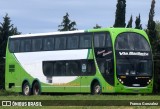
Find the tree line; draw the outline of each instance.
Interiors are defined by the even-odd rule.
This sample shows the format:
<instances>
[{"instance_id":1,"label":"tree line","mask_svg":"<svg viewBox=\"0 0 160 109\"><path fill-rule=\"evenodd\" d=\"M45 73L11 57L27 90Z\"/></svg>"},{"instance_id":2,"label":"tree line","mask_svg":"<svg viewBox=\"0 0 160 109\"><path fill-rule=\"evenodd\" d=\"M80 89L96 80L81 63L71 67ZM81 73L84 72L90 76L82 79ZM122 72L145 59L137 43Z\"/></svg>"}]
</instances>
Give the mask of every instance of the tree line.
<instances>
[{"instance_id":1,"label":"tree line","mask_svg":"<svg viewBox=\"0 0 160 109\"><path fill-rule=\"evenodd\" d=\"M154 21L155 9L155 4L156 4L155 0L152 0L148 19L147 29L144 29L148 35L152 46L152 50L155 58L153 59L156 60L157 60L155 65L156 66L155 69L156 72L160 72L160 61L157 61L160 60L160 22L158 21ZM2 24L1 22L0 25L0 76L0 82L1 84L2 82L1 87L4 86L4 78L5 62L5 56L8 36L21 34L22 33L18 31L17 27L13 24L12 25L11 20L7 13L3 18ZM133 18L132 13L129 20L127 24L126 23L126 18L125 20L126 14L126 0L117 0L116 10L115 15L115 21L113 25L113 27L120 27L129 28L133 28L132 24L133 22ZM58 31L67 31L78 30L78 28L76 28L77 24L75 21L70 20L69 15L69 13L66 13L63 17L62 21L60 25L58 25ZM134 28L138 29L142 29L141 18L140 13L136 18L135 22L135 26ZM95 29L103 27L97 24L93 27Z\"/></svg>"}]
</instances>

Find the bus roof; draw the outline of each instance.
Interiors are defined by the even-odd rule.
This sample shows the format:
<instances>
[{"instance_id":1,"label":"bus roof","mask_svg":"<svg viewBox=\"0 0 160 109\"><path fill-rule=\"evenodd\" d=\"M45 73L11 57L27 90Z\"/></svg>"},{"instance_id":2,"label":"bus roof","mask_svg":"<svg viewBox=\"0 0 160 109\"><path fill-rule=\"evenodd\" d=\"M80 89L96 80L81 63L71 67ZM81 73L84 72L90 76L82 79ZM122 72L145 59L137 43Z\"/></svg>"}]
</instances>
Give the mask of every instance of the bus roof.
<instances>
[{"instance_id":1,"label":"bus roof","mask_svg":"<svg viewBox=\"0 0 160 109\"><path fill-rule=\"evenodd\" d=\"M43 36L52 35L56 35L69 34L80 33L84 33L84 30L77 30L75 31L69 31L59 32L55 32L41 33L28 34L16 35L10 36L10 38L15 38L26 37L30 37Z\"/></svg>"}]
</instances>

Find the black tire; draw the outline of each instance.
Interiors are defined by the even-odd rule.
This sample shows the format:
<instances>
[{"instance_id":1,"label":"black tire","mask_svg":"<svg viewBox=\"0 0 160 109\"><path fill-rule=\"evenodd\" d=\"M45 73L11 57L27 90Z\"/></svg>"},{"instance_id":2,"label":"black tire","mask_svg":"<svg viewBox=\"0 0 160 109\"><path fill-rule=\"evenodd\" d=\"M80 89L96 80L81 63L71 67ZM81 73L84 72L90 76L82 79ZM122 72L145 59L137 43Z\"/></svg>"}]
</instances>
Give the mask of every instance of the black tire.
<instances>
[{"instance_id":1,"label":"black tire","mask_svg":"<svg viewBox=\"0 0 160 109\"><path fill-rule=\"evenodd\" d=\"M100 95L101 93L101 87L99 83L97 82L95 82L92 86L92 94L95 95Z\"/></svg>"},{"instance_id":2,"label":"black tire","mask_svg":"<svg viewBox=\"0 0 160 109\"><path fill-rule=\"evenodd\" d=\"M33 95L40 95L41 94L40 87L39 83L37 82L36 81L33 85L33 87L32 91Z\"/></svg>"},{"instance_id":3,"label":"black tire","mask_svg":"<svg viewBox=\"0 0 160 109\"><path fill-rule=\"evenodd\" d=\"M22 91L23 95L28 96L32 93L31 92L30 86L28 82L26 82L23 84Z\"/></svg>"}]
</instances>

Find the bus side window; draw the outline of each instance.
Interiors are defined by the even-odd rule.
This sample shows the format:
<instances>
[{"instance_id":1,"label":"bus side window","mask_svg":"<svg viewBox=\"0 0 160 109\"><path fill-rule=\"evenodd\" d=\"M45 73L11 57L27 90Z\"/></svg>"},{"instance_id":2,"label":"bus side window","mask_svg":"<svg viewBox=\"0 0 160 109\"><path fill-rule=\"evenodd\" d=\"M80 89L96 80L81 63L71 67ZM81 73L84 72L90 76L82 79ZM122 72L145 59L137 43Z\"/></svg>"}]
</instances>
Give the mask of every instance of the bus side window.
<instances>
[{"instance_id":1,"label":"bus side window","mask_svg":"<svg viewBox=\"0 0 160 109\"><path fill-rule=\"evenodd\" d=\"M105 34L103 33L95 33L94 36L94 47L97 48L104 48L105 46Z\"/></svg>"},{"instance_id":2,"label":"bus side window","mask_svg":"<svg viewBox=\"0 0 160 109\"><path fill-rule=\"evenodd\" d=\"M99 60L101 59L97 60L98 66L99 69L103 76L105 73L105 61L103 60Z\"/></svg>"},{"instance_id":3,"label":"bus side window","mask_svg":"<svg viewBox=\"0 0 160 109\"><path fill-rule=\"evenodd\" d=\"M66 49L66 37L62 36L64 37L61 36L59 36L55 38L55 50L62 50Z\"/></svg>"},{"instance_id":4,"label":"bus side window","mask_svg":"<svg viewBox=\"0 0 160 109\"><path fill-rule=\"evenodd\" d=\"M106 47L112 47L112 42L110 34L107 32L106 35Z\"/></svg>"},{"instance_id":5,"label":"bus side window","mask_svg":"<svg viewBox=\"0 0 160 109\"><path fill-rule=\"evenodd\" d=\"M105 70L106 75L113 75L113 69L114 71L113 66L113 60L109 59L107 60L106 61L106 72Z\"/></svg>"},{"instance_id":6,"label":"bus side window","mask_svg":"<svg viewBox=\"0 0 160 109\"><path fill-rule=\"evenodd\" d=\"M19 52L20 42L20 40L18 39L10 39L9 44L9 48L10 52L14 53L15 52Z\"/></svg>"},{"instance_id":7,"label":"bus side window","mask_svg":"<svg viewBox=\"0 0 160 109\"><path fill-rule=\"evenodd\" d=\"M95 63L94 65L94 60L88 60L87 63L87 75L94 75L96 72Z\"/></svg>"},{"instance_id":8,"label":"bus side window","mask_svg":"<svg viewBox=\"0 0 160 109\"><path fill-rule=\"evenodd\" d=\"M48 37L50 38L44 38L43 43L43 50L47 50L45 51L49 50L53 50L54 48L54 38L52 37Z\"/></svg>"},{"instance_id":9,"label":"bus side window","mask_svg":"<svg viewBox=\"0 0 160 109\"><path fill-rule=\"evenodd\" d=\"M71 36L67 38L67 49L78 49L79 37L77 36Z\"/></svg>"},{"instance_id":10,"label":"bus side window","mask_svg":"<svg viewBox=\"0 0 160 109\"><path fill-rule=\"evenodd\" d=\"M98 61L98 66L101 73L101 74L106 76L107 75L113 75L113 69L114 71L113 66L113 60L109 59L105 60L98 60L97 63Z\"/></svg>"},{"instance_id":11,"label":"bus side window","mask_svg":"<svg viewBox=\"0 0 160 109\"><path fill-rule=\"evenodd\" d=\"M111 39L109 32L105 33L94 33L94 47L97 48L111 47L112 46Z\"/></svg>"},{"instance_id":12,"label":"bus side window","mask_svg":"<svg viewBox=\"0 0 160 109\"><path fill-rule=\"evenodd\" d=\"M85 76L87 76L94 75L96 71L95 70L95 65L93 60L83 60L81 64L81 70L82 74L80 75Z\"/></svg>"},{"instance_id":13,"label":"bus side window","mask_svg":"<svg viewBox=\"0 0 160 109\"><path fill-rule=\"evenodd\" d=\"M42 39L40 38L34 38L36 39L32 39L32 51L38 51L42 50Z\"/></svg>"},{"instance_id":14,"label":"bus side window","mask_svg":"<svg viewBox=\"0 0 160 109\"><path fill-rule=\"evenodd\" d=\"M69 61L71 62L67 62L66 65L66 75L69 76L79 76L80 74L79 70L80 72L80 65L78 61Z\"/></svg>"},{"instance_id":15,"label":"bus side window","mask_svg":"<svg viewBox=\"0 0 160 109\"><path fill-rule=\"evenodd\" d=\"M81 49L86 48L91 48L91 44L92 40L91 34L81 34L80 37L80 48L83 48Z\"/></svg>"},{"instance_id":16,"label":"bus side window","mask_svg":"<svg viewBox=\"0 0 160 109\"><path fill-rule=\"evenodd\" d=\"M63 62L55 62L54 65L54 72L53 76L66 76L65 65L65 63Z\"/></svg>"},{"instance_id":17,"label":"bus side window","mask_svg":"<svg viewBox=\"0 0 160 109\"><path fill-rule=\"evenodd\" d=\"M31 39L22 39L21 42L20 51L23 52L31 52Z\"/></svg>"},{"instance_id":18,"label":"bus side window","mask_svg":"<svg viewBox=\"0 0 160 109\"><path fill-rule=\"evenodd\" d=\"M43 74L48 77L48 76L52 76L53 74L53 63L51 62L43 62Z\"/></svg>"}]
</instances>

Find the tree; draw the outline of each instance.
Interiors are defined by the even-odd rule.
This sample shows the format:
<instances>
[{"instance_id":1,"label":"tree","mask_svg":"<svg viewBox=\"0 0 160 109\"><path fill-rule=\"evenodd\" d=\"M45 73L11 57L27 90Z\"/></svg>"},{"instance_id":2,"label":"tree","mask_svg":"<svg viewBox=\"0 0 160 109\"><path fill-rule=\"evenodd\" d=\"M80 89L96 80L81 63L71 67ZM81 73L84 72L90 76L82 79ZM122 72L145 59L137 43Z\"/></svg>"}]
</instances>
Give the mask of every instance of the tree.
<instances>
[{"instance_id":1,"label":"tree","mask_svg":"<svg viewBox=\"0 0 160 109\"><path fill-rule=\"evenodd\" d=\"M1 47L0 57L3 57L1 56L5 57L6 46L7 44L8 37L12 35L17 35L22 33L18 32L17 27L14 27L13 23L12 25L11 22L10 18L7 13L4 18L3 16L3 23L0 23L0 49Z\"/></svg>"},{"instance_id":2,"label":"tree","mask_svg":"<svg viewBox=\"0 0 160 109\"><path fill-rule=\"evenodd\" d=\"M71 21L69 18L69 14L67 12L65 16L63 16L63 20L61 24L62 25L57 26L59 27L58 31L68 31L77 30L77 28L75 28L76 24L76 22L75 21Z\"/></svg>"},{"instance_id":3,"label":"tree","mask_svg":"<svg viewBox=\"0 0 160 109\"><path fill-rule=\"evenodd\" d=\"M0 79L0 86L3 86L4 89L4 73L5 61L4 59L6 52L7 41L9 36L14 35L20 34L22 33L18 32L17 28L12 24L11 23L10 17L8 15L7 13L4 18L3 16L3 21L4 22L0 23L0 76L1 74Z\"/></svg>"},{"instance_id":4,"label":"tree","mask_svg":"<svg viewBox=\"0 0 160 109\"><path fill-rule=\"evenodd\" d=\"M152 0L151 4L151 8L150 9L148 22L147 29L146 31L149 37L152 47L152 52L155 53L157 52L158 43L156 37L157 39L156 34L156 24L154 20L154 16L155 12L154 13L155 3L156 3L155 0Z\"/></svg>"},{"instance_id":5,"label":"tree","mask_svg":"<svg viewBox=\"0 0 160 109\"><path fill-rule=\"evenodd\" d=\"M149 37L154 38L156 37L155 24L156 26L154 19L155 10L154 12L155 4L155 0L152 0L151 4L151 8L149 14L149 18L147 27L148 31L148 33Z\"/></svg>"},{"instance_id":6,"label":"tree","mask_svg":"<svg viewBox=\"0 0 160 109\"><path fill-rule=\"evenodd\" d=\"M132 16L131 14L130 20L128 22L127 28L132 28L132 23L133 21Z\"/></svg>"},{"instance_id":7,"label":"tree","mask_svg":"<svg viewBox=\"0 0 160 109\"><path fill-rule=\"evenodd\" d=\"M141 18L140 17L140 13L139 16L136 17L135 26L136 29L142 29Z\"/></svg>"},{"instance_id":8,"label":"tree","mask_svg":"<svg viewBox=\"0 0 160 109\"><path fill-rule=\"evenodd\" d=\"M156 35L159 41L160 39L160 21L156 21L155 24L156 22Z\"/></svg>"},{"instance_id":9,"label":"tree","mask_svg":"<svg viewBox=\"0 0 160 109\"><path fill-rule=\"evenodd\" d=\"M156 23L155 27L157 32L160 32L160 21L156 21L155 23Z\"/></svg>"},{"instance_id":10,"label":"tree","mask_svg":"<svg viewBox=\"0 0 160 109\"><path fill-rule=\"evenodd\" d=\"M154 78L155 76L154 81L155 79L154 85L156 88L156 90L159 90L160 88L159 81L158 77L160 76L160 54L159 49L160 51L160 41L156 35L157 31L156 30L156 24L154 20L155 10L154 12L155 6L155 2L156 4L155 0L152 0L151 4L151 8L150 9L148 23L147 27L147 31L146 31L149 37L150 43L151 43L152 51L154 58L153 56L154 60L154 67L155 65L154 74L155 75Z\"/></svg>"},{"instance_id":11,"label":"tree","mask_svg":"<svg viewBox=\"0 0 160 109\"><path fill-rule=\"evenodd\" d=\"M101 26L97 24L96 25L96 26L92 28L96 29L101 28Z\"/></svg>"},{"instance_id":12,"label":"tree","mask_svg":"<svg viewBox=\"0 0 160 109\"><path fill-rule=\"evenodd\" d=\"M125 20L126 6L126 0L118 0L117 5L116 13L115 18L114 28L115 27L125 27L126 25Z\"/></svg>"}]
</instances>

